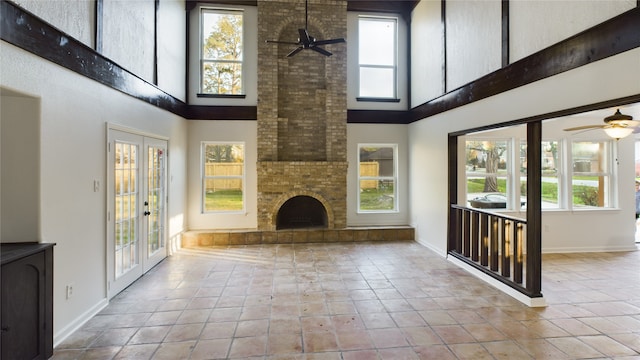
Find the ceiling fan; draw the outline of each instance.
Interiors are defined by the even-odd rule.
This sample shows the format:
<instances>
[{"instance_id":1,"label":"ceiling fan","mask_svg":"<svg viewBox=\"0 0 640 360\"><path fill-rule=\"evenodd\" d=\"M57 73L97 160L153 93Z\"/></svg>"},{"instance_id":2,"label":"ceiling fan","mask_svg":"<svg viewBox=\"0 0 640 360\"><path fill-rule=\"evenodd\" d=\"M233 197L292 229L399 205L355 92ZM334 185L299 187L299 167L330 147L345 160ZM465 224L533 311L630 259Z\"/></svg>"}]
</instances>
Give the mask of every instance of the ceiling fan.
<instances>
[{"instance_id":1,"label":"ceiling fan","mask_svg":"<svg viewBox=\"0 0 640 360\"><path fill-rule=\"evenodd\" d=\"M267 43L273 43L295 45L299 46L286 55L287 57L291 57L303 50L308 49L315 51L326 56L331 56L332 53L318 46L339 43L345 43L345 38L340 38L324 40L318 40L308 34L308 0L305 0L305 27L298 29L299 36L297 42L293 42L270 40L266 40Z\"/></svg>"},{"instance_id":2,"label":"ceiling fan","mask_svg":"<svg viewBox=\"0 0 640 360\"><path fill-rule=\"evenodd\" d=\"M582 130L586 131L599 128L604 130L611 138L619 139L627 136L634 132L640 125L640 121L633 120L633 116L622 114L618 108L613 115L604 118L604 124L600 125L586 125L564 129L564 131L577 131Z\"/></svg>"}]
</instances>

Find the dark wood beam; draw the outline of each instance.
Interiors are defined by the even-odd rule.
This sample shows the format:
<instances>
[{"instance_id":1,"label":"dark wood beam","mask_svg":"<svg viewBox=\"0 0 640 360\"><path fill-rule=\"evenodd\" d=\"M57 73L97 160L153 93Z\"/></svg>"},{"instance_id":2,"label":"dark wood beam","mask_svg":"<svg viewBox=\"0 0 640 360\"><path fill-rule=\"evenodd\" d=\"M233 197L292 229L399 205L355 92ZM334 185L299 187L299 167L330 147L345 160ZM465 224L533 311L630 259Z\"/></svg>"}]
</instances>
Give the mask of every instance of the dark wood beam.
<instances>
[{"instance_id":1,"label":"dark wood beam","mask_svg":"<svg viewBox=\"0 0 640 360\"><path fill-rule=\"evenodd\" d=\"M502 32L501 30L502 40L502 54L501 52L502 60L502 67L506 67L510 62L510 27L509 25L510 21L509 6L511 0L502 0L501 18L502 24L501 23Z\"/></svg>"},{"instance_id":2,"label":"dark wood beam","mask_svg":"<svg viewBox=\"0 0 640 360\"><path fill-rule=\"evenodd\" d=\"M640 47L640 8L636 8L539 52L520 60L457 89L407 111L348 110L348 123L409 123L513 89L635 48ZM31 53L138 99L189 119L194 117L201 119L245 119L255 112L254 107L233 107L225 106L193 107L179 100L150 83L136 76L99 53L100 37L101 0L96 0L96 49L91 48L55 28L12 2L0 1L0 39Z\"/></svg>"},{"instance_id":3,"label":"dark wood beam","mask_svg":"<svg viewBox=\"0 0 640 360\"><path fill-rule=\"evenodd\" d=\"M204 4L227 5L250 6L257 6L258 0L185 0L185 7L188 12L197 6L196 5L200 3Z\"/></svg>"},{"instance_id":4,"label":"dark wood beam","mask_svg":"<svg viewBox=\"0 0 640 360\"><path fill-rule=\"evenodd\" d=\"M377 110L347 110L347 123L372 124L407 124L407 111Z\"/></svg>"},{"instance_id":5,"label":"dark wood beam","mask_svg":"<svg viewBox=\"0 0 640 360\"><path fill-rule=\"evenodd\" d=\"M197 120L257 120L257 106L211 106L189 105L186 110L184 117L188 119Z\"/></svg>"},{"instance_id":6,"label":"dark wood beam","mask_svg":"<svg viewBox=\"0 0 640 360\"><path fill-rule=\"evenodd\" d=\"M527 205L526 214L527 218L526 233L526 287L531 293L532 298L542 296L541 291L542 263L541 254L542 248L541 244L542 240L541 234L542 228L541 206L542 200L541 194L542 174L541 168L542 160L542 149L541 145L542 137L542 121L527 123L527 164L533 165L527 167Z\"/></svg>"}]
</instances>

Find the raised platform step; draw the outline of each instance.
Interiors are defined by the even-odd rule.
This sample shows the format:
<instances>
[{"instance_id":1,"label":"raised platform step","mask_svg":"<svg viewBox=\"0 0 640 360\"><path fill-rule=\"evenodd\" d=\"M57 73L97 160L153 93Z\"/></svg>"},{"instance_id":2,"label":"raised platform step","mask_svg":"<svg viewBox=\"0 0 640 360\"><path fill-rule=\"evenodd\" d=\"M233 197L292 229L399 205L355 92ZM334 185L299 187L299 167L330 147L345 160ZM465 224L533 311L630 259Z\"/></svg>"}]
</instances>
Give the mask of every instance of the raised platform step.
<instances>
[{"instance_id":1,"label":"raised platform step","mask_svg":"<svg viewBox=\"0 0 640 360\"><path fill-rule=\"evenodd\" d=\"M182 237L182 247L187 248L201 246L242 245L271 244L311 243L334 242L382 241L415 240L414 228L407 226L390 226L388 227L352 227L341 229L300 229L265 231L249 229L243 230L186 231Z\"/></svg>"}]
</instances>

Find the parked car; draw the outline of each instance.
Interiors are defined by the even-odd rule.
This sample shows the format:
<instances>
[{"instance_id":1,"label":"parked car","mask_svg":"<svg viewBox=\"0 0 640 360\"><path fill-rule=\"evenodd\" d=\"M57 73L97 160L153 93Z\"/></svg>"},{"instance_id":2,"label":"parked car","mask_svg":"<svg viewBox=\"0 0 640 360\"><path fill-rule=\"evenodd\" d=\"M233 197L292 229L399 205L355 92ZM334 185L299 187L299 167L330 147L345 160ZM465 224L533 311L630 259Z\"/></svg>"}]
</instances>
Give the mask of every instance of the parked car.
<instances>
[{"instance_id":1,"label":"parked car","mask_svg":"<svg viewBox=\"0 0 640 360\"><path fill-rule=\"evenodd\" d=\"M507 201L507 197L503 194L499 193L490 193L483 196L477 197L469 201L470 205L475 208L506 208ZM521 200L521 206L524 206L526 202Z\"/></svg>"}]
</instances>

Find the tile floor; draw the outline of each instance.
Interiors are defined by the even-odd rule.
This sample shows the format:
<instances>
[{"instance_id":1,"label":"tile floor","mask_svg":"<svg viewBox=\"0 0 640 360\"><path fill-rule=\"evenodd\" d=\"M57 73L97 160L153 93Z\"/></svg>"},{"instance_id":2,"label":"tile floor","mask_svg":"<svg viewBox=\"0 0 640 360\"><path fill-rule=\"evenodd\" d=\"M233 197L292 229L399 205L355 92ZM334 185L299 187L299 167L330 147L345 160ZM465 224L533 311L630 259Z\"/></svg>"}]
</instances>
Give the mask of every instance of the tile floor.
<instances>
[{"instance_id":1,"label":"tile floor","mask_svg":"<svg viewBox=\"0 0 640 360\"><path fill-rule=\"evenodd\" d=\"M456 267L443 258L415 242L352 243L233 246L214 248L184 249L167 259L112 300L108 306L55 349L54 359L332 359L640 359L640 252L544 255L543 292L550 306L544 308L528 308Z\"/></svg>"}]
</instances>

